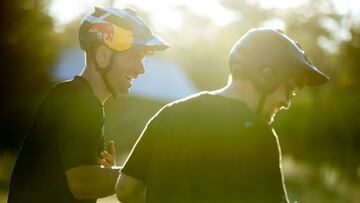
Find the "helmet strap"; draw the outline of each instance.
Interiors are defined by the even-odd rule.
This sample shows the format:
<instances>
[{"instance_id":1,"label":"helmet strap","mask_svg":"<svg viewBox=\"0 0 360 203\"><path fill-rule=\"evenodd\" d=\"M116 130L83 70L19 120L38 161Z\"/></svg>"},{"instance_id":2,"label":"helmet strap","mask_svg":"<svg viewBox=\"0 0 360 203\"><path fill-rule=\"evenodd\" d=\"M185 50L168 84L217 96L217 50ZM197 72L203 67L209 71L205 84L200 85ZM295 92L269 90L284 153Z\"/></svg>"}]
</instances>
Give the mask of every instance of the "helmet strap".
<instances>
[{"instance_id":1,"label":"helmet strap","mask_svg":"<svg viewBox=\"0 0 360 203\"><path fill-rule=\"evenodd\" d=\"M96 71L99 73L104 83L106 88L111 94L115 99L117 97L117 93L116 92L111 85L107 77L107 75L110 71L114 60L114 51L111 51L111 52L108 65L105 67L104 68L100 68L100 66L97 61L95 56L95 52L92 52L92 56L91 57L94 63Z\"/></svg>"}]
</instances>

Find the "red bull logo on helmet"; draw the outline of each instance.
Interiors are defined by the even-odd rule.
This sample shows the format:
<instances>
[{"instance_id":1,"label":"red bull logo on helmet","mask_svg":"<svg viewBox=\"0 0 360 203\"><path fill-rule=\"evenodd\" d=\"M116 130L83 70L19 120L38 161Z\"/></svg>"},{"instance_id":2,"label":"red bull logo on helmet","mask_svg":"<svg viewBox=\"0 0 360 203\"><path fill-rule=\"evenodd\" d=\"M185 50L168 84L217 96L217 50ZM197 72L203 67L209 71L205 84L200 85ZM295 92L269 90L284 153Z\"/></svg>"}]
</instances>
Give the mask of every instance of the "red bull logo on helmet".
<instances>
[{"instance_id":1,"label":"red bull logo on helmet","mask_svg":"<svg viewBox=\"0 0 360 203\"><path fill-rule=\"evenodd\" d=\"M104 23L94 23L90 29L89 32L93 32L97 34L97 36L99 39L104 41L105 45L109 46L108 47L117 51L123 51L131 48L131 47L133 43L133 39L132 32L119 27L113 24L106 22L102 22Z\"/></svg>"}]
</instances>

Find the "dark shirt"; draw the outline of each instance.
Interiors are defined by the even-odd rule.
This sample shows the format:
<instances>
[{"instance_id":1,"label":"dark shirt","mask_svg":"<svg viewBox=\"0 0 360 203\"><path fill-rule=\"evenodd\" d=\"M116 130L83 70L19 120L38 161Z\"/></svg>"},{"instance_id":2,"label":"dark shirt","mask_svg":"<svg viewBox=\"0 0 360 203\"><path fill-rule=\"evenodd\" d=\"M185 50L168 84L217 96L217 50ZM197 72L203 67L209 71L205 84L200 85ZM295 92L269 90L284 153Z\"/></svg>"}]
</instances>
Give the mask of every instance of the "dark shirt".
<instances>
[{"instance_id":1,"label":"dark shirt","mask_svg":"<svg viewBox=\"0 0 360 203\"><path fill-rule=\"evenodd\" d=\"M285 194L282 184L282 179L279 164L279 151L276 138L265 121L252 112L242 101L204 93L192 98L165 106L162 110L150 120L134 148L122 171L125 174L144 182L146 186L146 203L224 203L231 202L242 203L278 203L285 202Z\"/></svg>"},{"instance_id":2,"label":"dark shirt","mask_svg":"<svg viewBox=\"0 0 360 203\"><path fill-rule=\"evenodd\" d=\"M82 202L87 203L96 202L96 199L80 200L75 199L68 187L65 172L72 168L84 165L96 165L97 161L98 153L103 150L103 142L102 131L104 118L102 105L94 94L87 80L77 75L73 80L60 83L54 86L44 99L39 107L28 134L25 139L17 158L10 183L8 203L23 202L67 203Z\"/></svg>"}]
</instances>

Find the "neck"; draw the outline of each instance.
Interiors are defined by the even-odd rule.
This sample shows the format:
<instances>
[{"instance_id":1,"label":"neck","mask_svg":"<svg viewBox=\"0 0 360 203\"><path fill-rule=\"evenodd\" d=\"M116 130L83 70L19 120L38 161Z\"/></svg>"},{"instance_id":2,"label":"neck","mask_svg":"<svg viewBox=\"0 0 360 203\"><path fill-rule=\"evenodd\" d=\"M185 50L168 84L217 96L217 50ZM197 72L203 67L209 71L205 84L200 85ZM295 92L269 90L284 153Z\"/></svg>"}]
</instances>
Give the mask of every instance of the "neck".
<instances>
[{"instance_id":1,"label":"neck","mask_svg":"<svg viewBox=\"0 0 360 203\"><path fill-rule=\"evenodd\" d=\"M244 80L237 80L231 81L233 80L229 79L228 85L221 89L214 91L215 94L234 99L237 99L242 101L254 112L256 112L261 96L260 92L255 88L251 82L252 81Z\"/></svg>"},{"instance_id":2,"label":"neck","mask_svg":"<svg viewBox=\"0 0 360 203\"><path fill-rule=\"evenodd\" d=\"M91 64L87 64L84 69L84 70L80 75L88 80L88 81L94 92L94 93L101 103L104 104L111 94L110 93L107 89L100 75Z\"/></svg>"}]
</instances>

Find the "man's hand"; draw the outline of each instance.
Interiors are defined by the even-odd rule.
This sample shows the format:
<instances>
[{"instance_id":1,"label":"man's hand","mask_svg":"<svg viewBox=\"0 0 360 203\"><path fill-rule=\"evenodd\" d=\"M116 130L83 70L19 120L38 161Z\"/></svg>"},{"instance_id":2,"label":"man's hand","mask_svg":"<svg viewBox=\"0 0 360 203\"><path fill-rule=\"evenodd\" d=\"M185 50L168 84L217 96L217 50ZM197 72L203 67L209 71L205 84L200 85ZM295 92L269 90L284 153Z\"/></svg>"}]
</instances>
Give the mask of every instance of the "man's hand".
<instances>
[{"instance_id":1,"label":"man's hand","mask_svg":"<svg viewBox=\"0 0 360 203\"><path fill-rule=\"evenodd\" d=\"M106 168L111 168L111 167L116 165L116 158L115 145L114 141L110 141L109 143L106 151L101 152L100 157L98 159L98 163Z\"/></svg>"}]
</instances>

